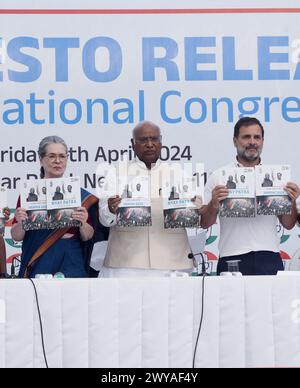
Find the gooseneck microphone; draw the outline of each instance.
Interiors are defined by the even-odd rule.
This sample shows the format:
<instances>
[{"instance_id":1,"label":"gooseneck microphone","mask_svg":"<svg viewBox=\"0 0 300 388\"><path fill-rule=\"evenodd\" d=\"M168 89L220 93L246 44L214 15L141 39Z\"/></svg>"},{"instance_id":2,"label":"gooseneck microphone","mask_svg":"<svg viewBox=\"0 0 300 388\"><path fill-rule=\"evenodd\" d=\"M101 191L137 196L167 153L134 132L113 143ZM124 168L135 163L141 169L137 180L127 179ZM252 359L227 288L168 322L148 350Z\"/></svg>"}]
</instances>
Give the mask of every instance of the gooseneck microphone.
<instances>
[{"instance_id":1,"label":"gooseneck microphone","mask_svg":"<svg viewBox=\"0 0 300 388\"><path fill-rule=\"evenodd\" d=\"M203 253L201 252L195 254L191 252L191 253L188 254L188 258L193 260L194 265L197 269L198 271L198 275L196 276L210 276L210 275L206 270L206 265ZM199 256L197 255L201 256L201 272L200 274L198 268L200 263L197 262L195 258L195 256ZM196 266L195 264L196 262Z\"/></svg>"},{"instance_id":2,"label":"gooseneck microphone","mask_svg":"<svg viewBox=\"0 0 300 388\"><path fill-rule=\"evenodd\" d=\"M8 277L11 279L18 279L18 276L16 274L16 270L17 266L16 263L20 263L21 265L21 260L17 257L13 257L12 261L11 270L11 275Z\"/></svg>"},{"instance_id":3,"label":"gooseneck microphone","mask_svg":"<svg viewBox=\"0 0 300 388\"><path fill-rule=\"evenodd\" d=\"M16 259L13 259L12 262L11 269L11 273L10 277L11 279L15 279L17 278L15 269L16 269L14 261Z\"/></svg>"}]
</instances>

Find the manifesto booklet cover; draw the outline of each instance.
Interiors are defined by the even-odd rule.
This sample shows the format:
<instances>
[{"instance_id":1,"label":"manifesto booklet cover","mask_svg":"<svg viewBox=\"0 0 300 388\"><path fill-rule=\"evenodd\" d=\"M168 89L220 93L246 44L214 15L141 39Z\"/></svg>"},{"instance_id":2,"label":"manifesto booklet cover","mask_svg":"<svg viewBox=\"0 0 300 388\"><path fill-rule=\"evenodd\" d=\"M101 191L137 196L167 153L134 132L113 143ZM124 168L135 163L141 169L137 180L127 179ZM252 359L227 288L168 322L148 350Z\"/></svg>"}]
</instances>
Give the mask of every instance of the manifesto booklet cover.
<instances>
[{"instance_id":1,"label":"manifesto booklet cover","mask_svg":"<svg viewBox=\"0 0 300 388\"><path fill-rule=\"evenodd\" d=\"M259 166L256 166L255 170L256 176L256 183L257 215L287 215L291 214L292 208L292 202L290 198L284 190L284 188L291 179L291 169L289 165L263 165Z\"/></svg>"},{"instance_id":2,"label":"manifesto booklet cover","mask_svg":"<svg viewBox=\"0 0 300 388\"><path fill-rule=\"evenodd\" d=\"M220 170L219 179L219 184L227 187L229 191L229 194L227 198L221 202L219 212L220 217L255 217L255 172L254 168L234 167L229 167Z\"/></svg>"},{"instance_id":3,"label":"manifesto booklet cover","mask_svg":"<svg viewBox=\"0 0 300 388\"><path fill-rule=\"evenodd\" d=\"M173 228L196 228L200 226L200 219L198 210L192 200L196 195L203 199L204 191L204 164L197 164L197 172L195 173L185 170L169 176L164 179L162 188L164 219L164 226L166 229Z\"/></svg>"},{"instance_id":4,"label":"manifesto booklet cover","mask_svg":"<svg viewBox=\"0 0 300 388\"><path fill-rule=\"evenodd\" d=\"M26 221L23 221L23 227L25 231L33 230L48 229L48 215L47 208L46 185L46 181L43 179L39 180L31 180L21 181L21 207L25 209L27 212L28 217Z\"/></svg>"},{"instance_id":5,"label":"manifesto booklet cover","mask_svg":"<svg viewBox=\"0 0 300 388\"><path fill-rule=\"evenodd\" d=\"M48 179L21 181L21 206L27 211L28 217L23 223L24 230L57 229L67 227L76 227L80 226L80 222L72 219L72 212L77 208L81 206L81 197L80 180L77 176L70 178Z\"/></svg>"},{"instance_id":6,"label":"manifesto booklet cover","mask_svg":"<svg viewBox=\"0 0 300 388\"><path fill-rule=\"evenodd\" d=\"M122 199L119 207L117 211L117 225L121 227L133 227L150 226L152 225L150 193L149 178L147 175L139 175L137 176L129 176L119 177L118 194Z\"/></svg>"},{"instance_id":7,"label":"manifesto booklet cover","mask_svg":"<svg viewBox=\"0 0 300 388\"><path fill-rule=\"evenodd\" d=\"M72 178L48 179L46 180L47 194L47 206L48 212L49 228L53 229L69 227L78 227L82 224L79 221L72 219L72 214L75 209L81 206L81 192L80 177L70 177Z\"/></svg>"}]
</instances>

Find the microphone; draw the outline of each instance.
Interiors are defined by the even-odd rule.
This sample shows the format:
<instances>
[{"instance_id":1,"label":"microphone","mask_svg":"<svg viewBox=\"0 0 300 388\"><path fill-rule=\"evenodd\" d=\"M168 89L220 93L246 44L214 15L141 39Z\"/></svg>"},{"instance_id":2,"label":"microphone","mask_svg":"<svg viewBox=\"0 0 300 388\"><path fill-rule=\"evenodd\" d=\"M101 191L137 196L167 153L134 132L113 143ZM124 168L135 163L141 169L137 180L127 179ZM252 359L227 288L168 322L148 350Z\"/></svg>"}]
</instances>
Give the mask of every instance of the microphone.
<instances>
[{"instance_id":1,"label":"microphone","mask_svg":"<svg viewBox=\"0 0 300 388\"><path fill-rule=\"evenodd\" d=\"M188 254L188 258L193 260L194 266L197 268L198 272L198 276L210 276L210 274L206 272L206 265L204 257L202 252L197 253L195 254L192 252ZM199 256L197 255L201 256L201 272L200 274L198 268L200 263L197 262L195 258L195 256Z\"/></svg>"},{"instance_id":2,"label":"microphone","mask_svg":"<svg viewBox=\"0 0 300 388\"><path fill-rule=\"evenodd\" d=\"M15 256L12 260L11 271L10 279L16 279L19 277L16 274L16 266L15 262L17 262L21 263L21 261L16 257Z\"/></svg>"},{"instance_id":3,"label":"microphone","mask_svg":"<svg viewBox=\"0 0 300 388\"><path fill-rule=\"evenodd\" d=\"M11 268L11 273L10 278L12 279L16 279L17 277L15 273L15 266L14 262L15 258L14 260L13 258Z\"/></svg>"},{"instance_id":4,"label":"microphone","mask_svg":"<svg viewBox=\"0 0 300 388\"><path fill-rule=\"evenodd\" d=\"M193 259L194 258L194 254L193 253L189 253L188 256L189 259Z\"/></svg>"}]
</instances>

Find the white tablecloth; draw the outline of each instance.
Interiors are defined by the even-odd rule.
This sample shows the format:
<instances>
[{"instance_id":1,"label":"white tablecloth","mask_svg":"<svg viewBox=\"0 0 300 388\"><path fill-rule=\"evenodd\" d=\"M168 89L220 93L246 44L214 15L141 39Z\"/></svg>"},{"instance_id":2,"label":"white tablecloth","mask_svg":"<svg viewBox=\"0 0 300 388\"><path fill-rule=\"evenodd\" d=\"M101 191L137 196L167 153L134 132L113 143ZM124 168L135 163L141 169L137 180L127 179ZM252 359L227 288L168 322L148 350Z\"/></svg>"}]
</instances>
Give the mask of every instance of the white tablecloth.
<instances>
[{"instance_id":1,"label":"white tablecloth","mask_svg":"<svg viewBox=\"0 0 300 388\"><path fill-rule=\"evenodd\" d=\"M110 279L36 280L43 321L46 353L50 367L191 367L201 308L201 278L160 278L156 279ZM241 278L206 278L204 320L196 358L196 367L253 367L300 366L300 277L245 277ZM44 367L40 331L33 288L29 280L0 280L0 367Z\"/></svg>"}]
</instances>

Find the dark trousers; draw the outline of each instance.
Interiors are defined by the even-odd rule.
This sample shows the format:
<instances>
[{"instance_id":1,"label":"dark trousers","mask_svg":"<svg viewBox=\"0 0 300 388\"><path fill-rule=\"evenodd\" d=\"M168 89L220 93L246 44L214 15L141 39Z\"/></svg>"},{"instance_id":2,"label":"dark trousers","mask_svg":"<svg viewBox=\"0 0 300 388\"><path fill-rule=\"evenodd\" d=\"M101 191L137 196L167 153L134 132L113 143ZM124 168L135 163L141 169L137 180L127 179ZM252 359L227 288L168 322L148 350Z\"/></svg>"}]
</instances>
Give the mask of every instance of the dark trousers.
<instances>
[{"instance_id":1,"label":"dark trousers","mask_svg":"<svg viewBox=\"0 0 300 388\"><path fill-rule=\"evenodd\" d=\"M276 275L278 270L279 271L285 270L283 264L280 254L276 252L264 251L259 251L255 252L253 251L248 253L240 255L225 257L220 258L218 264L217 269L217 273L219 276L221 272L227 272L228 270L227 261L234 260L240 260L239 265L239 271L244 275Z\"/></svg>"}]
</instances>

